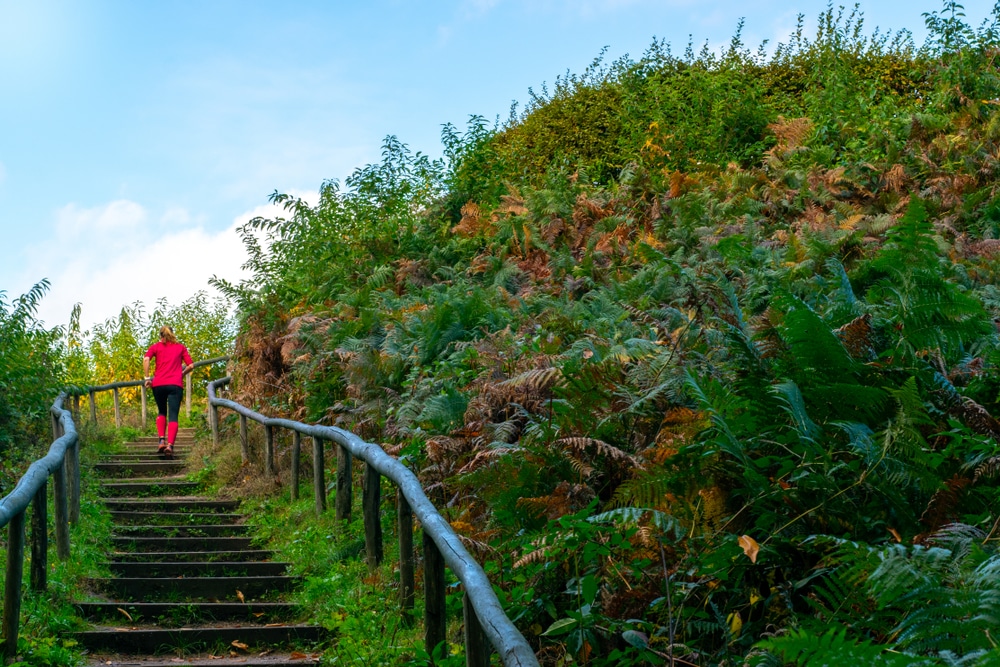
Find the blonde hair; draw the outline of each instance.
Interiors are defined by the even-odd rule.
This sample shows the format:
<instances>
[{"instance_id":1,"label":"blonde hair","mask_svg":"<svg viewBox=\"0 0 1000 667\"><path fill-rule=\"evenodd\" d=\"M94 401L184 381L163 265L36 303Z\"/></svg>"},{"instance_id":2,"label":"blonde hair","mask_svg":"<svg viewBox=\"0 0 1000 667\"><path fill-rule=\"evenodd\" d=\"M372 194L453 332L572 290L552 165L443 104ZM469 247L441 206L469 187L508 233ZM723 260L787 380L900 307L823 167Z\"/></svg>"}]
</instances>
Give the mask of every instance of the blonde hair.
<instances>
[{"instance_id":1,"label":"blonde hair","mask_svg":"<svg viewBox=\"0 0 1000 667\"><path fill-rule=\"evenodd\" d=\"M171 327L166 325L164 325L159 329L160 337L169 343L178 343L177 339Z\"/></svg>"}]
</instances>

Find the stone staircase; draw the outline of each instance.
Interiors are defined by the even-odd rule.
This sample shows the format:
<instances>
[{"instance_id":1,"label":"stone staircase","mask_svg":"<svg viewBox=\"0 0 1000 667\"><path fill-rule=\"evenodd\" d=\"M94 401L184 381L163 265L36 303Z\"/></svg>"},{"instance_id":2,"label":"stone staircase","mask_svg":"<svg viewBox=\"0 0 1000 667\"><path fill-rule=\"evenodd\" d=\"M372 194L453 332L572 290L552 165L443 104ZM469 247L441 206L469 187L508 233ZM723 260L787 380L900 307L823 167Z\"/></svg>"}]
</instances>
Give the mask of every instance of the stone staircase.
<instances>
[{"instance_id":1,"label":"stone staircase","mask_svg":"<svg viewBox=\"0 0 1000 667\"><path fill-rule=\"evenodd\" d=\"M294 623L298 610L280 598L298 584L297 577L286 576L287 564L273 561L271 552L254 548L236 501L212 499L196 495L199 485L185 480L186 456L193 443L192 429L180 429L173 460L163 460L156 452L157 438L142 438L125 446L127 451L97 463L103 494L114 523L113 550L107 565L112 577L90 580L91 588L103 601L76 603L79 614L95 624L90 630L75 633L75 639L90 651L92 665L194 666L254 665L303 665L314 661L305 648L330 637L321 627ZM168 653L184 657L156 658Z\"/></svg>"}]
</instances>

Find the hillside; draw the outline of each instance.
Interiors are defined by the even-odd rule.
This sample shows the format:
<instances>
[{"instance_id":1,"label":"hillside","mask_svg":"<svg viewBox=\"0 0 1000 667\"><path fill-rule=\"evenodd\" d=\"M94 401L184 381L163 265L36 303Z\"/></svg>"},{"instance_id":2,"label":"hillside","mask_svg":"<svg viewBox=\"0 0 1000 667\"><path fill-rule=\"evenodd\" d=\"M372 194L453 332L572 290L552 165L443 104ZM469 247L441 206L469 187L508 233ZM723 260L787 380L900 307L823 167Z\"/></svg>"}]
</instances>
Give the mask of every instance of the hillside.
<instances>
[{"instance_id":1,"label":"hillside","mask_svg":"<svg viewBox=\"0 0 1000 667\"><path fill-rule=\"evenodd\" d=\"M479 118L443 132L446 159L433 161L389 137L381 161L323 186L317 206L275 193L287 217L255 220L242 229L254 278L239 285L216 281L240 306L235 372L237 399L269 413L347 427L408 462L492 575L517 623L548 664L848 664L989 665L1000 660L990 634L997 610L996 486L1000 293L996 286L1000 240L1000 99L998 9L987 26L967 27L957 4L926 17L931 38L919 47L905 35L865 35L858 13L826 12L814 38L799 34L772 50L750 50L736 37L721 54L655 45L640 59L603 63L561 79L497 128Z\"/></svg>"}]
</instances>

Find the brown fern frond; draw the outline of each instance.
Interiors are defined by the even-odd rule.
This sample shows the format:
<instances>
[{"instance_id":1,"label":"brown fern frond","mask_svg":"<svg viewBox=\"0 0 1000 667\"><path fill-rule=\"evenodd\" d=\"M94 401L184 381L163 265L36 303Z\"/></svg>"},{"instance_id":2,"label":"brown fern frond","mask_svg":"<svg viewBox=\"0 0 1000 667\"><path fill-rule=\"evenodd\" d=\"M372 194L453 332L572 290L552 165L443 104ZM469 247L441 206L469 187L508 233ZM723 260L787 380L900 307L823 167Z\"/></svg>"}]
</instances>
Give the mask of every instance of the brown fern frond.
<instances>
[{"instance_id":1,"label":"brown fern frond","mask_svg":"<svg viewBox=\"0 0 1000 667\"><path fill-rule=\"evenodd\" d=\"M882 180L886 189L896 194L901 194L904 190L908 188L908 180L903 165L898 163L893 165L890 169L883 174Z\"/></svg>"},{"instance_id":2,"label":"brown fern frond","mask_svg":"<svg viewBox=\"0 0 1000 667\"><path fill-rule=\"evenodd\" d=\"M561 383L564 378L560 369L555 367L537 369L531 369L500 383L499 386L511 391L536 394L547 390Z\"/></svg>"},{"instance_id":3,"label":"brown fern frond","mask_svg":"<svg viewBox=\"0 0 1000 667\"><path fill-rule=\"evenodd\" d=\"M639 467L639 462L635 457L610 444L597 439L586 437L568 437L557 439L556 443L560 444L575 456L581 456L589 450L594 451L597 455L604 456L615 462L626 463L633 467Z\"/></svg>"},{"instance_id":4,"label":"brown fern frond","mask_svg":"<svg viewBox=\"0 0 1000 667\"><path fill-rule=\"evenodd\" d=\"M872 338L874 331L871 325L871 315L867 313L838 328L834 332L852 357L856 359L868 359L873 349Z\"/></svg>"},{"instance_id":5,"label":"brown fern frond","mask_svg":"<svg viewBox=\"0 0 1000 667\"><path fill-rule=\"evenodd\" d=\"M519 568L528 565L546 560L548 557L549 551L548 547L542 547L524 555L513 563L513 568Z\"/></svg>"},{"instance_id":6,"label":"brown fern frond","mask_svg":"<svg viewBox=\"0 0 1000 667\"><path fill-rule=\"evenodd\" d=\"M479 206L471 200L461 207L461 218L459 223L451 229L451 232L460 236L471 237L479 235L488 223Z\"/></svg>"},{"instance_id":7,"label":"brown fern frond","mask_svg":"<svg viewBox=\"0 0 1000 667\"><path fill-rule=\"evenodd\" d=\"M501 196L501 203L494 212L494 217L506 215L519 216L527 214L529 210L525 204L525 201L516 187L508 185L509 194Z\"/></svg>"},{"instance_id":8,"label":"brown fern frond","mask_svg":"<svg viewBox=\"0 0 1000 667\"><path fill-rule=\"evenodd\" d=\"M963 397L961 403L956 406L953 411L957 413L966 425L976 432L993 438L1000 441L1000 423L981 405L967 397Z\"/></svg>"},{"instance_id":9,"label":"brown fern frond","mask_svg":"<svg viewBox=\"0 0 1000 667\"><path fill-rule=\"evenodd\" d=\"M985 460L975 467L973 481L978 482L982 479L994 479L1000 472L1000 456L994 456Z\"/></svg>"},{"instance_id":10,"label":"brown fern frond","mask_svg":"<svg viewBox=\"0 0 1000 667\"><path fill-rule=\"evenodd\" d=\"M996 239L986 239L964 245L964 254L967 257L984 257L990 259L994 259L1000 256L1000 240Z\"/></svg>"},{"instance_id":11,"label":"brown fern frond","mask_svg":"<svg viewBox=\"0 0 1000 667\"><path fill-rule=\"evenodd\" d=\"M964 494L966 488L972 484L974 480L956 475L945 482L945 486L934 493L920 518L921 523L929 527L929 532L935 532L943 525L953 522L957 517L958 513L957 509Z\"/></svg>"},{"instance_id":12,"label":"brown fern frond","mask_svg":"<svg viewBox=\"0 0 1000 667\"><path fill-rule=\"evenodd\" d=\"M767 152L772 155L781 155L792 151L801 146L812 130L813 124L809 118L804 117L789 119L779 116L776 122L768 125L767 129L773 133L777 140L775 145Z\"/></svg>"},{"instance_id":13,"label":"brown fern frond","mask_svg":"<svg viewBox=\"0 0 1000 667\"><path fill-rule=\"evenodd\" d=\"M588 479L593 473L595 469L583 461L574 457L570 457L570 464L581 480Z\"/></svg>"}]
</instances>

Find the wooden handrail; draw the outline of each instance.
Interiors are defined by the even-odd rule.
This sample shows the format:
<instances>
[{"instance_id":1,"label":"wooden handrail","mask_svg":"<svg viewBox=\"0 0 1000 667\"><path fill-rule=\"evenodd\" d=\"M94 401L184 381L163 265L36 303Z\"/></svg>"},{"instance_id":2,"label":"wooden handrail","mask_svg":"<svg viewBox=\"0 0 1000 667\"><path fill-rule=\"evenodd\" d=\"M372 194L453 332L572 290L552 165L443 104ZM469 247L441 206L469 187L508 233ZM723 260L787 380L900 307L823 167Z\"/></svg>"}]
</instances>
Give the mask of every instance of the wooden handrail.
<instances>
[{"instance_id":1,"label":"wooden handrail","mask_svg":"<svg viewBox=\"0 0 1000 667\"><path fill-rule=\"evenodd\" d=\"M2 655L4 664L16 655L23 574L26 508L31 504L33 509L30 582L34 590L41 591L47 588L47 557L48 545L47 522L47 483L50 476L54 476L56 540L58 557L64 561L70 557L69 532L68 525L72 517L79 517L78 496L73 501L66 474L78 475L78 450L79 440L70 411L63 409L62 405L68 394L62 391L51 408L54 440L45 456L32 463L11 492L0 500L0 528L8 526L7 557L2 626L4 642ZM75 501L75 512L70 508Z\"/></svg>"},{"instance_id":2,"label":"wooden handrail","mask_svg":"<svg viewBox=\"0 0 1000 667\"><path fill-rule=\"evenodd\" d=\"M481 566L467 551L456 533L427 497L416 475L408 468L376 445L366 442L353 433L336 427L306 424L286 419L266 417L236 402L216 397L216 389L232 381L230 376L208 383L207 388L214 442L218 444L218 408L226 408L241 416L241 432L245 434L245 418L261 424L269 430L284 428L313 438L315 443L327 440L337 443L344 452L365 462L374 475L366 475L366 498L370 494L373 499L366 502L366 514L371 503L378 504L378 474L387 477L396 484L402 500L423 526L425 551L425 577L437 569L435 563L444 558L439 574L425 580L425 619L432 622L425 627L427 649L430 653L444 636L444 599L443 563L450 567L465 588L467 605L466 620L467 665L488 665L488 655L470 656L469 651L477 632L484 632L506 667L537 667L539 663L531 647L507 616ZM325 486L320 475L316 480L317 508L321 508L320 493L325 500ZM269 466L273 459L273 435L267 443L272 451L264 454ZM293 487L297 486L297 470L293 470ZM406 598L407 581L401 587ZM366 533L366 545L373 538ZM369 552L369 563L374 555ZM376 548L381 552L380 541Z\"/></svg>"}]
</instances>

